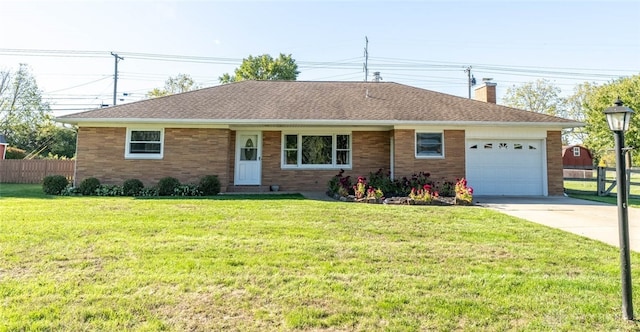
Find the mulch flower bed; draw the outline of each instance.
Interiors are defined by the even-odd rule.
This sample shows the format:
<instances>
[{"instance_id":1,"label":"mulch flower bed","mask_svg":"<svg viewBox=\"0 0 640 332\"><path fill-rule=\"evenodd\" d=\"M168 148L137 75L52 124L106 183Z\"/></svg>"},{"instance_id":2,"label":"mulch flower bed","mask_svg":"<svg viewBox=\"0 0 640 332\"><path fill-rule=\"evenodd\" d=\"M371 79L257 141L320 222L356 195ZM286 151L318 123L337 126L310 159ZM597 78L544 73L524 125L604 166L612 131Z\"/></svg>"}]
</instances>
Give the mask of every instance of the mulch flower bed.
<instances>
[{"instance_id":1,"label":"mulch flower bed","mask_svg":"<svg viewBox=\"0 0 640 332\"><path fill-rule=\"evenodd\" d=\"M430 201L415 200L409 197L395 197L375 199L376 198L357 198L353 195L343 196L336 194L326 193L331 197L337 200L345 202L352 202L374 204L408 205L431 205L440 206L463 205L472 205L474 204L464 201L457 201L455 197L435 197Z\"/></svg>"}]
</instances>

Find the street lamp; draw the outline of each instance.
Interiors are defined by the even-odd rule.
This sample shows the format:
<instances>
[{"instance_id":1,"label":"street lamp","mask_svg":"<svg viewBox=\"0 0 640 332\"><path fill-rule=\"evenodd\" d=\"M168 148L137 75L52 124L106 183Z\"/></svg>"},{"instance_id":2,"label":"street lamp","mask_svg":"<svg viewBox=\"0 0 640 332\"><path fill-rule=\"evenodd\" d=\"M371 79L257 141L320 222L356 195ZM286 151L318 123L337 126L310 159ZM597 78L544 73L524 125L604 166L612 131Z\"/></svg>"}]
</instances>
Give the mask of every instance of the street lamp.
<instances>
[{"instance_id":1,"label":"street lamp","mask_svg":"<svg viewBox=\"0 0 640 332\"><path fill-rule=\"evenodd\" d=\"M607 108L604 112L606 116L609 127L615 134L616 168L617 184L618 188L617 193L618 217L619 229L621 269L622 293L622 307L624 318L630 321L634 319L633 312L632 295L631 272L629 245L628 209L627 184L626 173L624 133L629 127L631 116L635 111L623 105L623 103L619 98L612 107Z\"/></svg>"}]
</instances>

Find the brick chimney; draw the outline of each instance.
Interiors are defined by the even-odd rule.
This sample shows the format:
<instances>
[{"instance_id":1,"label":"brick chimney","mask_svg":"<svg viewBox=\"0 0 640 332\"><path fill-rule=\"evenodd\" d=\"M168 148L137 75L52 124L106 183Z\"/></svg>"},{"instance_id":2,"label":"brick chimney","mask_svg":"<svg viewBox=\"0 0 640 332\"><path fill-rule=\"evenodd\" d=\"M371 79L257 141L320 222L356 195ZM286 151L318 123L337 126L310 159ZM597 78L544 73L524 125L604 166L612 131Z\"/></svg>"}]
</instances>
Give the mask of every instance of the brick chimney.
<instances>
[{"instance_id":1,"label":"brick chimney","mask_svg":"<svg viewBox=\"0 0 640 332\"><path fill-rule=\"evenodd\" d=\"M475 94L474 99L480 101L496 104L496 83L485 81L483 84L475 89Z\"/></svg>"}]
</instances>

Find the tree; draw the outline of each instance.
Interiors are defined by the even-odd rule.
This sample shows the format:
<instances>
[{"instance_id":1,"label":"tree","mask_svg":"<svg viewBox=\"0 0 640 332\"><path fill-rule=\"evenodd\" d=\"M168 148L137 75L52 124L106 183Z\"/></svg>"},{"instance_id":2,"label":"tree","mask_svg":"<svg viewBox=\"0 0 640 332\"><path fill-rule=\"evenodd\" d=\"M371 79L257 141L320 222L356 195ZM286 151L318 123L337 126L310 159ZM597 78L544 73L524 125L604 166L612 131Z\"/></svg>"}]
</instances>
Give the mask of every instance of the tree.
<instances>
[{"instance_id":1,"label":"tree","mask_svg":"<svg viewBox=\"0 0 640 332\"><path fill-rule=\"evenodd\" d=\"M505 105L544 114L556 116L561 116L565 115L563 111L565 100L560 97L561 89L552 84L549 80L544 79L540 79L534 82L528 82L518 86L509 87L506 92L503 101Z\"/></svg>"},{"instance_id":2,"label":"tree","mask_svg":"<svg viewBox=\"0 0 640 332\"><path fill-rule=\"evenodd\" d=\"M264 54L256 57L250 56L243 60L242 64L234 72L234 76L226 73L219 77L220 83L227 83L245 80L296 80L299 73L294 59L292 59L291 54L285 55L281 53L278 58L274 59L269 54Z\"/></svg>"},{"instance_id":3,"label":"tree","mask_svg":"<svg viewBox=\"0 0 640 332\"><path fill-rule=\"evenodd\" d=\"M574 87L574 94L565 99L566 112L565 116L576 121L585 122L586 118L584 106L587 96L594 91L597 86L593 83L585 82ZM588 135L588 133L584 127L566 128L563 134L567 139L568 142L573 143L584 143Z\"/></svg>"},{"instance_id":4,"label":"tree","mask_svg":"<svg viewBox=\"0 0 640 332\"><path fill-rule=\"evenodd\" d=\"M69 128L58 125L52 125L41 132L43 144L39 153L40 156L44 156L48 158L71 158L75 156L77 132L75 128Z\"/></svg>"},{"instance_id":5,"label":"tree","mask_svg":"<svg viewBox=\"0 0 640 332\"><path fill-rule=\"evenodd\" d=\"M43 141L50 139L42 135L44 129L53 125L51 118L51 111L48 103L42 101L41 93L37 85L35 80L26 64L20 64L19 68L17 72L5 71L0 72L0 133L4 134L9 144L8 145L31 152L41 148Z\"/></svg>"},{"instance_id":6,"label":"tree","mask_svg":"<svg viewBox=\"0 0 640 332\"><path fill-rule=\"evenodd\" d=\"M152 98L170 95L189 91L198 89L201 87L187 74L179 74L174 77L169 77L165 82L164 89L155 88L147 93L148 97Z\"/></svg>"},{"instance_id":7,"label":"tree","mask_svg":"<svg viewBox=\"0 0 640 332\"><path fill-rule=\"evenodd\" d=\"M636 112L632 117L629 129L625 134L625 140L626 146L636 148L632 152L634 164L640 163L640 155L637 151L640 145L640 74L633 76L620 78L602 86L595 87L587 94L584 102L585 118L586 125L585 129L589 134L585 141L585 145L596 155L598 161L614 149L614 140L612 131L609 128L603 111L607 108L613 106L613 103L619 98L628 107L632 109Z\"/></svg>"},{"instance_id":8,"label":"tree","mask_svg":"<svg viewBox=\"0 0 640 332\"><path fill-rule=\"evenodd\" d=\"M554 116L565 117L570 117L570 112L566 110L567 103L566 99L560 97L561 89L553 84L548 80L544 79L540 79L534 82L528 82L521 85L508 88L503 99L503 103L508 106ZM573 129L563 130L562 139L564 145L574 141L575 135Z\"/></svg>"}]
</instances>

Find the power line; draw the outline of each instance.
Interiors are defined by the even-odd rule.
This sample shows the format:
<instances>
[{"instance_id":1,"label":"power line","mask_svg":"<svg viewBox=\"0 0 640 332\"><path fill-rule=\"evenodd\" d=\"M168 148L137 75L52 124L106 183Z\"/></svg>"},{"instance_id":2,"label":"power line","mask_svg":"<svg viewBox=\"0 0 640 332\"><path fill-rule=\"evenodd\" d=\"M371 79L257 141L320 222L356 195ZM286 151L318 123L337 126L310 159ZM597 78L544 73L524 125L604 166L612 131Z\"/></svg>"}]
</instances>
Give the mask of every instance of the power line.
<instances>
[{"instance_id":1,"label":"power line","mask_svg":"<svg viewBox=\"0 0 640 332\"><path fill-rule=\"evenodd\" d=\"M58 92L76 88L88 85L101 81L105 79L110 78L110 76L106 76L99 79L84 83L78 85L65 88L47 92L50 93L56 93Z\"/></svg>"}]
</instances>

